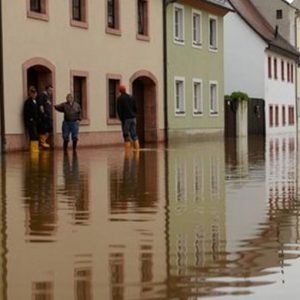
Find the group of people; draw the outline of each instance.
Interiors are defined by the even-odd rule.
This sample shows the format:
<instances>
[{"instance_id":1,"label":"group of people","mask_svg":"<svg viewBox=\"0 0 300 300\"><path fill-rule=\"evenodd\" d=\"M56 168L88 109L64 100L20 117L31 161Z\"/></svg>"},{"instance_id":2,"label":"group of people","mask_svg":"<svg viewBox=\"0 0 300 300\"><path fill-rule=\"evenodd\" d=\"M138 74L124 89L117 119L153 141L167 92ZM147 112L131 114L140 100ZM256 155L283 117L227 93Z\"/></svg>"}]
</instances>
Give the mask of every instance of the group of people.
<instances>
[{"instance_id":1,"label":"group of people","mask_svg":"<svg viewBox=\"0 0 300 300\"><path fill-rule=\"evenodd\" d=\"M52 146L50 141L53 131L53 117L52 113L53 107L59 112L64 113L64 119L62 125L63 149L67 151L71 134L73 152L76 151L79 132L79 123L81 119L81 108L79 103L75 101L72 94L68 93L66 97L66 101L53 106L53 85L47 85L42 93L38 94L37 89L33 86L29 86L28 98L24 103L23 113L24 123L29 135L31 152L35 153L39 152L39 148L48 149ZM117 100L117 111L122 127L122 131L125 144L125 149L131 149L131 142L133 145L134 149L139 149L139 142L136 130L136 115L137 111L135 99L126 92L126 86L122 84L119 87L120 94Z\"/></svg>"}]
</instances>

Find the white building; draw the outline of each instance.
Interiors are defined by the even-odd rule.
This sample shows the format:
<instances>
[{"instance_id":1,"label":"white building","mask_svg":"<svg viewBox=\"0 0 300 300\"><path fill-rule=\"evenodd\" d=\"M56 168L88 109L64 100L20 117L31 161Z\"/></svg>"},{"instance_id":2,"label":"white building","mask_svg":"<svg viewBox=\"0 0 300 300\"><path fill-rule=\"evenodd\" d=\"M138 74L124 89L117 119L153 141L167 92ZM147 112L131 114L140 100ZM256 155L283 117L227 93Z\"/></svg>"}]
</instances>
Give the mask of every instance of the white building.
<instances>
[{"instance_id":1,"label":"white building","mask_svg":"<svg viewBox=\"0 0 300 300\"><path fill-rule=\"evenodd\" d=\"M292 132L296 130L296 63L299 58L299 52L274 29L256 8L250 0L241 1L233 0L229 0L236 12L230 12L224 19L225 24L224 28L225 82L225 94L230 94L235 91L242 91L247 93L250 98L261 99L264 103L265 129L266 134L288 132Z\"/></svg>"}]
</instances>

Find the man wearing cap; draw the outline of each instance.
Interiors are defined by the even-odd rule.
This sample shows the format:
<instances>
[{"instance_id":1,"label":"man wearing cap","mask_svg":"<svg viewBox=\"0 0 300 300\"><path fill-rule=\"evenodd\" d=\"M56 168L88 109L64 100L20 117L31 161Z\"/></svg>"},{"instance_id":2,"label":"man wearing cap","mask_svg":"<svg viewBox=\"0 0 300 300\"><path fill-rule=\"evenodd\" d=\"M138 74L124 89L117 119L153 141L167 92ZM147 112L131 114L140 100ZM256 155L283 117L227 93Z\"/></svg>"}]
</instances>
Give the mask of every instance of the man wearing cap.
<instances>
[{"instance_id":1,"label":"man wearing cap","mask_svg":"<svg viewBox=\"0 0 300 300\"><path fill-rule=\"evenodd\" d=\"M137 112L135 99L130 95L126 91L126 87L124 84L120 84L119 89L120 95L117 99L117 112L122 124L122 128L123 136L125 144L125 149L130 149L132 140L134 149L139 149L139 144L138 137L136 131L136 112Z\"/></svg>"},{"instance_id":2,"label":"man wearing cap","mask_svg":"<svg viewBox=\"0 0 300 300\"><path fill-rule=\"evenodd\" d=\"M39 137L38 132L39 120L39 116L38 105L36 100L37 96L37 91L35 87L34 86L30 86L29 91L29 98L24 102L23 113L23 117L25 126L28 131L29 136L30 140L30 149L32 153L36 153L39 152Z\"/></svg>"}]
</instances>

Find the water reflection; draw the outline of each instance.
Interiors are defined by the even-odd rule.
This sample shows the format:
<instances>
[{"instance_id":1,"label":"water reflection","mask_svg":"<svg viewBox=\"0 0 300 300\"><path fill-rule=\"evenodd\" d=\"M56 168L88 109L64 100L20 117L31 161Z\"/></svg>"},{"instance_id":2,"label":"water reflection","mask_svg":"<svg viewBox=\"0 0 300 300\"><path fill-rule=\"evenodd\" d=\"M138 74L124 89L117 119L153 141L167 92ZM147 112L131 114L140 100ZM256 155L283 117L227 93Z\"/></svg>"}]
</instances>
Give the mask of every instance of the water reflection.
<instances>
[{"instance_id":1,"label":"water reflection","mask_svg":"<svg viewBox=\"0 0 300 300\"><path fill-rule=\"evenodd\" d=\"M25 225L27 240L33 242L52 242L54 233L55 235L57 214L56 213L56 201L55 190L53 157L50 152L43 151L39 156L30 156L26 157L24 171L24 182L23 186L25 207L26 211L25 218Z\"/></svg>"},{"instance_id":2,"label":"water reflection","mask_svg":"<svg viewBox=\"0 0 300 300\"><path fill-rule=\"evenodd\" d=\"M297 149L296 138L291 135L272 136L267 140L251 137L247 140L217 140L180 144L171 143L167 149L161 146L150 148L124 155L123 148L93 149L79 149L78 154L55 152L44 152L36 157L30 157L28 153L7 154L1 165L1 188L2 206L0 263L3 287L3 299L101 299L105 300L162 299L194 299L207 296L239 296L245 300L250 293L253 299L265 299L259 292L266 287L271 292L277 288L283 289L288 297L290 291L284 289L287 281L292 282L286 271L294 267L299 256L299 219L297 195ZM293 288L297 289L296 279Z\"/></svg>"}]
</instances>

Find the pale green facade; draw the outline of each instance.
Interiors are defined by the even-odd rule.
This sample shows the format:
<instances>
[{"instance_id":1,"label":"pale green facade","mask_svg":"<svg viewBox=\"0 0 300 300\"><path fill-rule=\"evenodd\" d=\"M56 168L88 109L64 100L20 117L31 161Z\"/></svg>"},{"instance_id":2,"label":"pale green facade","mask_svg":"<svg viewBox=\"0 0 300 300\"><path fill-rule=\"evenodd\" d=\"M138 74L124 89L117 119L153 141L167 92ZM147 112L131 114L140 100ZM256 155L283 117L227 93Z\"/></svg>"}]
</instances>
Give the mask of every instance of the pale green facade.
<instances>
[{"instance_id":1,"label":"pale green facade","mask_svg":"<svg viewBox=\"0 0 300 300\"><path fill-rule=\"evenodd\" d=\"M223 134L224 130L224 78L223 55L223 19L224 11L217 9L212 4L209 12L201 7L192 7L181 2L180 4L176 3L169 4L167 8L167 76L168 110L168 127L169 139L175 137L186 136L186 133L197 134L216 133ZM184 15L184 44L178 44L174 39L174 30L175 10L177 6L183 7ZM176 114L175 78L184 78L184 95L185 113L180 115ZM201 80L202 91L201 96L203 106L202 113L195 115L193 112L194 107L193 88L193 80ZM200 47L193 46L193 31L192 20L193 12L199 13L201 17L200 27L200 31L202 42ZM217 36L216 35L217 47L216 51L209 48L209 20L212 18L216 20ZM217 87L217 113L211 115L210 108L210 83L216 83Z\"/></svg>"}]
</instances>

